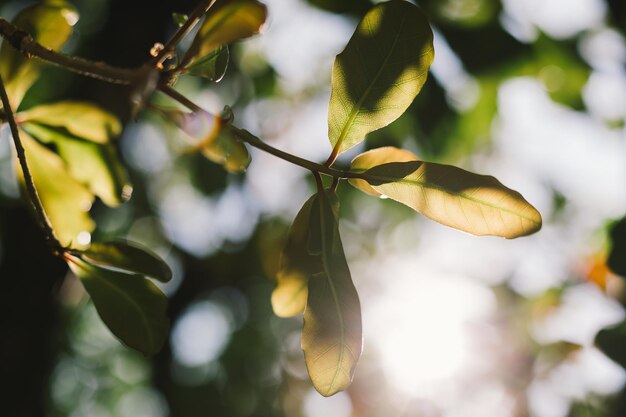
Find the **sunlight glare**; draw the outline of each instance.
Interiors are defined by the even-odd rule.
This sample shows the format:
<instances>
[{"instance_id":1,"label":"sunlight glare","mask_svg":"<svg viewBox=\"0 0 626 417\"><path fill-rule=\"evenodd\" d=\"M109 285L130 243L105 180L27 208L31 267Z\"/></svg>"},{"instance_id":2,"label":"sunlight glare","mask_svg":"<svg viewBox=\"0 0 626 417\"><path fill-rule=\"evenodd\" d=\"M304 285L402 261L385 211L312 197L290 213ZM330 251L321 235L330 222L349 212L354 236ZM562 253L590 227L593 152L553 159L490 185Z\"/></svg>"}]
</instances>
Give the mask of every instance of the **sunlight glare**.
<instances>
[{"instance_id":1,"label":"sunlight glare","mask_svg":"<svg viewBox=\"0 0 626 417\"><path fill-rule=\"evenodd\" d=\"M383 367L388 374L391 384L400 391L413 395L435 395L470 367L475 339L480 337L477 331L471 333L469 328L472 323L482 319L495 308L495 299L488 287L459 276L443 273L411 258L396 257L380 266L385 276L393 276L394 282L381 296L367 320L373 322L379 336L374 339L382 357Z\"/></svg>"}]
</instances>

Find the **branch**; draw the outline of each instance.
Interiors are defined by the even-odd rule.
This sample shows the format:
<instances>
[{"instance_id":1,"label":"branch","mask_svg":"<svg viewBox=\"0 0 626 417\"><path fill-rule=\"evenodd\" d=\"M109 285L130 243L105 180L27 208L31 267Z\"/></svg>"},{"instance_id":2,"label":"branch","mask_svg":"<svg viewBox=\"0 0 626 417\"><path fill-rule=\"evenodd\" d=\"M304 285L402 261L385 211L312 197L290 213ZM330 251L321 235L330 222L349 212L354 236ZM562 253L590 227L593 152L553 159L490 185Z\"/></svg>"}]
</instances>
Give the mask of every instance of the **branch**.
<instances>
[{"instance_id":1,"label":"branch","mask_svg":"<svg viewBox=\"0 0 626 417\"><path fill-rule=\"evenodd\" d=\"M336 169L310 161L278 149L264 142L246 130L230 125L231 130L239 140L273 155L288 162L316 173L322 174L336 178L363 178L362 174L353 172ZM171 87L165 84L160 84L157 89L194 112L206 112L206 111Z\"/></svg>"},{"instance_id":2,"label":"branch","mask_svg":"<svg viewBox=\"0 0 626 417\"><path fill-rule=\"evenodd\" d=\"M137 70L133 69L115 67L102 62L96 62L77 57L75 57L56 52L36 42L31 35L21 30L1 17L0 19L0 35L4 37L9 44L17 50L29 58L32 56L49 63L58 66L79 74L111 83L128 85L132 83L136 76Z\"/></svg>"},{"instance_id":3,"label":"branch","mask_svg":"<svg viewBox=\"0 0 626 417\"><path fill-rule=\"evenodd\" d=\"M164 47L157 55L154 59L156 66L161 66L171 55L180 41L192 30L206 12L212 7L216 0L203 0L196 8L181 27L177 30Z\"/></svg>"},{"instance_id":4,"label":"branch","mask_svg":"<svg viewBox=\"0 0 626 417\"><path fill-rule=\"evenodd\" d=\"M66 250L57 239L46 215L37 191L30 171L27 162L24 148L20 139L18 128L1 75L0 76L0 96L9 125L24 178L25 186L29 199L39 223L44 232L47 241L50 245L55 255L60 255Z\"/></svg>"}]
</instances>

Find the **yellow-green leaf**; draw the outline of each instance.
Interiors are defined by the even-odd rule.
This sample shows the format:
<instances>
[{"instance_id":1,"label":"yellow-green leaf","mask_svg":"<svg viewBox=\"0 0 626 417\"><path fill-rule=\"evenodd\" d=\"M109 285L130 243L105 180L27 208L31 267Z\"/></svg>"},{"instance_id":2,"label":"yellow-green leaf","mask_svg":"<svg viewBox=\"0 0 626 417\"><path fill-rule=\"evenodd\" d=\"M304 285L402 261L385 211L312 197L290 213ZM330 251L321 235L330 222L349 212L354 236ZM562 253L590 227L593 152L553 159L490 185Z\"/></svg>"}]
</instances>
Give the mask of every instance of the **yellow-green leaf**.
<instances>
[{"instance_id":1,"label":"yellow-green leaf","mask_svg":"<svg viewBox=\"0 0 626 417\"><path fill-rule=\"evenodd\" d=\"M410 152L391 147L373 149L356 157L351 165L353 171L362 173L360 178L366 181L376 192L402 203L430 218L445 225L477 235L492 235L511 238L532 234L541 228L542 221L540 213L517 192L506 187L493 177L475 174L453 166L420 161L414 155L412 160L408 159ZM354 187L361 188L361 182L349 180Z\"/></svg>"},{"instance_id":2,"label":"yellow-green leaf","mask_svg":"<svg viewBox=\"0 0 626 417\"><path fill-rule=\"evenodd\" d=\"M434 58L433 45L433 35L427 20L418 7L403 0L394 0L378 5L371 9L360 23L345 49L336 58L332 73L332 89L328 117L328 133L334 156L363 141L368 133L388 125L402 115L422 88L427 76L427 71Z\"/></svg>"},{"instance_id":3,"label":"yellow-green leaf","mask_svg":"<svg viewBox=\"0 0 626 417\"><path fill-rule=\"evenodd\" d=\"M78 21L78 14L72 6L63 1L50 1L36 4L25 9L17 15L13 22L17 27L29 34L39 43L53 50L59 50L69 37L72 31L72 26ZM17 109L27 91L39 76L41 63L34 59L28 59L5 41L3 41L0 51L0 73L5 83L6 90L11 101L11 108Z\"/></svg>"},{"instance_id":4,"label":"yellow-green leaf","mask_svg":"<svg viewBox=\"0 0 626 417\"><path fill-rule=\"evenodd\" d=\"M88 262L76 255L65 255L71 269L81 281L89 294L102 320L115 336L128 346L148 355L158 352L166 339L169 328L169 320L166 315L167 303L167 298L156 285L139 274L129 274L99 267Z\"/></svg>"},{"instance_id":5,"label":"yellow-green leaf","mask_svg":"<svg viewBox=\"0 0 626 417\"><path fill-rule=\"evenodd\" d=\"M312 196L303 206L295 218L289 230L287 241L281 256L279 268L277 275L277 286L272 294L271 300L274 313L281 317L290 317L302 313L305 307L308 293L308 282L310 276L321 271L321 259L310 254L308 250L308 242L311 219L311 211L312 205L316 204L316 196Z\"/></svg>"},{"instance_id":6,"label":"yellow-green leaf","mask_svg":"<svg viewBox=\"0 0 626 417\"><path fill-rule=\"evenodd\" d=\"M119 241L101 242L92 243L88 249L82 251L82 258L91 264L100 267L140 274L157 280L163 282L168 282L172 277L172 272L168 265L157 255L148 249L136 243L127 241L117 240Z\"/></svg>"},{"instance_id":7,"label":"yellow-green leaf","mask_svg":"<svg viewBox=\"0 0 626 417\"><path fill-rule=\"evenodd\" d=\"M257 34L267 18L267 9L265 5L255 0L233 0L220 2L210 9L191 46L185 55L182 61L188 63L205 56L219 47L244 38Z\"/></svg>"},{"instance_id":8,"label":"yellow-green leaf","mask_svg":"<svg viewBox=\"0 0 626 417\"><path fill-rule=\"evenodd\" d=\"M75 180L88 187L91 192L96 195L106 204L110 206L115 206L128 199L132 191L125 169L119 160L116 150L112 144L99 144L84 140L70 134L64 130L42 126L35 123L26 123L21 126L36 138L45 143L50 143L54 145L59 155L65 163L68 172Z\"/></svg>"},{"instance_id":9,"label":"yellow-green leaf","mask_svg":"<svg viewBox=\"0 0 626 417\"><path fill-rule=\"evenodd\" d=\"M240 173L246 170L250 162L250 156L246 146L232 135L227 126L222 129L214 140L202 148L202 154L210 160L220 164L228 171L232 173Z\"/></svg>"},{"instance_id":10,"label":"yellow-green leaf","mask_svg":"<svg viewBox=\"0 0 626 417\"><path fill-rule=\"evenodd\" d=\"M53 228L55 235L62 245L75 247L79 245L78 236L83 232L90 232L94 229L95 225L88 213L93 201L93 196L83 185L78 183L68 172L63 161L59 156L42 145L22 131L20 135L25 151L27 162L46 214ZM18 177L23 181L21 170L18 163Z\"/></svg>"},{"instance_id":11,"label":"yellow-green leaf","mask_svg":"<svg viewBox=\"0 0 626 417\"><path fill-rule=\"evenodd\" d=\"M390 162L401 162L414 161L417 159L415 155L408 151L403 149L392 147L386 147L384 148L380 148L373 151L366 152L361 154L352 161L351 170L357 172L363 172L372 167L384 164ZM383 194L373 188L366 180L355 178L349 180L350 184L368 194L378 197Z\"/></svg>"},{"instance_id":12,"label":"yellow-green leaf","mask_svg":"<svg viewBox=\"0 0 626 417\"><path fill-rule=\"evenodd\" d=\"M121 132L121 125L118 119L112 114L103 110L99 107L89 103L69 101L65 101L52 104L40 105L25 111L19 113L16 117L19 123L31 122L47 126L61 128L66 130L71 134L82 139L91 141L102 144L109 142L109 140L118 136Z\"/></svg>"},{"instance_id":13,"label":"yellow-green leaf","mask_svg":"<svg viewBox=\"0 0 626 417\"><path fill-rule=\"evenodd\" d=\"M338 224L338 202L333 194L321 192L315 201L320 205L319 216L315 225L322 233L322 252L321 257L323 271L313 276L309 280L307 305L305 309L302 336L302 346L309 375L317 391L324 396L329 396L347 388L352 380L355 368L362 350L362 332L360 302L352 280L339 235Z\"/></svg>"}]
</instances>

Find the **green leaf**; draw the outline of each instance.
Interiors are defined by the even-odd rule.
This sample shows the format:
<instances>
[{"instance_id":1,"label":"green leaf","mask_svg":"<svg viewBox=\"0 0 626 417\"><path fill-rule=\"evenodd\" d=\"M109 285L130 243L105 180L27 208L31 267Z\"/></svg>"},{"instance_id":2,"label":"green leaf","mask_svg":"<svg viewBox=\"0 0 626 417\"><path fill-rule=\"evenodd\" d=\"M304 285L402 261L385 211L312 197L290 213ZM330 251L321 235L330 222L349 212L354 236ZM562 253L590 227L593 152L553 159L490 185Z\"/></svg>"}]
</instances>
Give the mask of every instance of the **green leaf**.
<instances>
[{"instance_id":1,"label":"green leaf","mask_svg":"<svg viewBox=\"0 0 626 417\"><path fill-rule=\"evenodd\" d=\"M228 126L224 126L215 139L202 148L202 154L210 160L220 164L228 171L232 173L237 173L244 172L247 168L250 162L250 156L246 146L235 137L229 130Z\"/></svg>"},{"instance_id":2,"label":"green leaf","mask_svg":"<svg viewBox=\"0 0 626 417\"><path fill-rule=\"evenodd\" d=\"M318 203L315 195L306 201L294 220L289 230L287 241L281 256L277 278L277 286L272 294L271 300L273 309L276 315L282 317L290 317L302 313L305 307L308 293L308 282L310 276L321 271L321 259L312 256L308 250L308 243L311 219L312 206Z\"/></svg>"},{"instance_id":3,"label":"green leaf","mask_svg":"<svg viewBox=\"0 0 626 417\"><path fill-rule=\"evenodd\" d=\"M102 144L109 142L110 139L119 136L121 132L121 125L118 119L113 115L92 104L79 102L67 101L57 103L37 106L26 111L21 112L16 116L19 123L33 122L45 126L62 128L66 130L71 134L80 138Z\"/></svg>"},{"instance_id":4,"label":"green leaf","mask_svg":"<svg viewBox=\"0 0 626 417\"><path fill-rule=\"evenodd\" d=\"M58 50L65 44L72 31L72 26L78 21L78 15L75 9L64 1L50 1L37 4L26 8L16 16L13 22L17 27L29 34L40 44L53 50ZM37 79L40 73L41 63L36 60L27 58L4 41L0 50L0 73L5 83L6 90L11 101L11 108L17 109L27 91Z\"/></svg>"},{"instance_id":5,"label":"green leaf","mask_svg":"<svg viewBox=\"0 0 626 417\"><path fill-rule=\"evenodd\" d=\"M69 174L63 161L59 156L42 145L23 131L19 133L23 144L28 165L36 188L47 216L53 228L56 237L62 245L76 247L78 243L78 235L84 232L92 232L95 226L88 213L93 201L93 196L83 185L79 183ZM18 176L23 183L22 170L17 166Z\"/></svg>"},{"instance_id":6,"label":"green leaf","mask_svg":"<svg viewBox=\"0 0 626 417\"><path fill-rule=\"evenodd\" d=\"M101 319L114 335L126 345L147 355L153 354L159 351L167 337L169 326L169 321L166 315L167 299L158 287L141 275L124 273L103 268L93 265L77 256L66 255L69 267L80 280L91 297Z\"/></svg>"},{"instance_id":7,"label":"green leaf","mask_svg":"<svg viewBox=\"0 0 626 417\"><path fill-rule=\"evenodd\" d=\"M422 88L427 76L427 71L434 58L433 45L433 36L427 20L418 7L401 0L394 0L378 5L371 9L360 23L345 49L336 58L332 73L332 89L328 117L328 132L334 155L341 153L364 140L367 134L388 125L402 115Z\"/></svg>"},{"instance_id":8,"label":"green leaf","mask_svg":"<svg viewBox=\"0 0 626 417\"><path fill-rule=\"evenodd\" d=\"M200 76L208 79L213 82L219 82L225 74L229 60L229 50L227 46L223 46L214 50L207 55L194 61L194 62L183 71L191 75Z\"/></svg>"},{"instance_id":9,"label":"green leaf","mask_svg":"<svg viewBox=\"0 0 626 417\"><path fill-rule=\"evenodd\" d=\"M365 180L374 191L406 205L426 216L442 224L477 235L493 235L511 238L532 234L541 228L542 221L540 213L517 192L506 187L493 177L475 174L453 166L421 161L407 151L403 151L392 147L373 149L358 156L352 162L351 170L361 173L361 179ZM350 180L351 185L369 192L369 187L362 189L362 182Z\"/></svg>"},{"instance_id":10,"label":"green leaf","mask_svg":"<svg viewBox=\"0 0 626 417\"><path fill-rule=\"evenodd\" d=\"M338 224L338 202L335 195L321 192L315 201L320 205L319 217L312 219L322 236L322 251L321 258L323 271L309 279L307 304L304 313L304 322L302 334L302 346L309 375L317 391L324 396L329 396L347 388L351 382L355 368L362 350L362 333L360 304L357 292L353 284L339 235Z\"/></svg>"},{"instance_id":11,"label":"green leaf","mask_svg":"<svg viewBox=\"0 0 626 417\"><path fill-rule=\"evenodd\" d=\"M91 244L88 249L82 251L82 258L90 264L105 268L111 268L139 274L164 282L170 281L172 277L172 272L168 265L157 255L148 249L136 243L125 241L111 241L109 242L96 242Z\"/></svg>"},{"instance_id":12,"label":"green leaf","mask_svg":"<svg viewBox=\"0 0 626 417\"><path fill-rule=\"evenodd\" d=\"M132 192L132 187L129 182L126 171L118 158L116 150L112 144L99 144L84 140L70 134L65 130L43 126L33 123L25 123L21 127L41 141L45 143L53 144L56 150L65 163L68 172L75 180L88 187L91 192L96 195L106 204L110 206L115 206L128 199Z\"/></svg>"},{"instance_id":13,"label":"green leaf","mask_svg":"<svg viewBox=\"0 0 626 417\"><path fill-rule=\"evenodd\" d=\"M203 57L219 47L244 38L256 35L267 18L267 9L265 5L255 0L233 0L228 2L221 2L210 9L191 46L183 58L182 62L187 63L192 62L199 57Z\"/></svg>"}]
</instances>

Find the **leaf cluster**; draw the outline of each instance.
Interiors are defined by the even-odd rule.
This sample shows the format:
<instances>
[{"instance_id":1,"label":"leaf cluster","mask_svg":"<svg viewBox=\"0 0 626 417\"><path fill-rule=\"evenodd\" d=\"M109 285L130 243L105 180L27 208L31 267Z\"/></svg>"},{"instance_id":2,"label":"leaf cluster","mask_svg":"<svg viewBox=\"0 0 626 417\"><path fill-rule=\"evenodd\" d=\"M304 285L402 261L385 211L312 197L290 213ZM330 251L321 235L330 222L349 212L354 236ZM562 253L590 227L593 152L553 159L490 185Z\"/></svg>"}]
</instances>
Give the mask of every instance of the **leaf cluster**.
<instances>
[{"instance_id":1,"label":"leaf cluster","mask_svg":"<svg viewBox=\"0 0 626 417\"><path fill-rule=\"evenodd\" d=\"M271 300L275 313L283 318L303 314L302 347L308 372L315 388L326 397L349 387L362 350L362 331L360 303L339 236L339 197L336 192L339 181L347 179L352 186L375 197L389 197L442 224L476 235L492 235L511 238L532 234L541 228L541 214L520 195L493 177L472 173L456 167L423 161L409 151L393 147L373 149L356 156L346 172L332 167L338 156L366 139L367 135L396 121L409 107L423 87L434 56L433 35L427 19L419 7L404 0L391 0L377 5L364 15L344 50L336 57L332 70L332 90L328 112L328 138L332 151L323 165L274 149L250 133L234 126L232 111L227 107L221 115L212 115L172 89L179 76L188 74L217 82L224 76L229 60L228 44L259 33L267 17L266 6L255 0L212 1L189 16L174 15L179 30L171 43L153 51L154 60L136 72L138 78L131 80L131 99L137 109L148 108L180 128L190 143L188 150L201 153L230 172L244 172L251 159L245 143L313 171L318 191L304 204L290 228ZM90 295L103 321L124 344L147 354L158 352L167 335L166 297L148 277L164 282L172 278L168 265L147 249L126 241L85 244L79 238L96 227L87 212L96 197L112 207L129 197L130 186L112 142L122 131L118 119L93 104L64 101L18 111L15 118L35 187L55 236L64 249L62 255ZM36 41L56 51L67 41L77 13L62 1L31 6L18 15L14 24L31 34ZM5 42L0 51L0 73L15 109L39 74L40 62L26 59ZM192 111L162 107L150 102L151 95L158 88ZM204 18L188 50L176 53L176 44L200 18ZM320 175L333 176L333 185L326 189Z\"/></svg>"}]
</instances>

